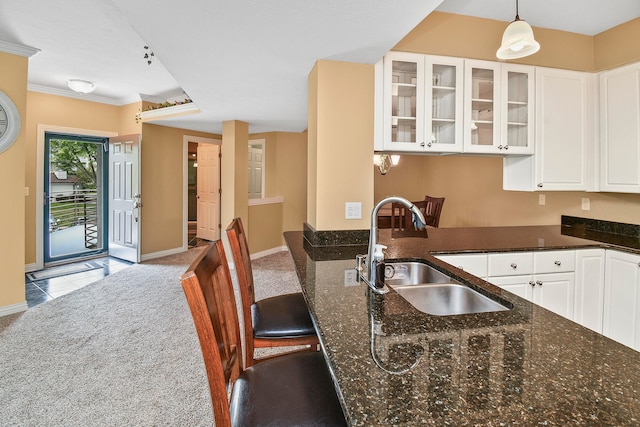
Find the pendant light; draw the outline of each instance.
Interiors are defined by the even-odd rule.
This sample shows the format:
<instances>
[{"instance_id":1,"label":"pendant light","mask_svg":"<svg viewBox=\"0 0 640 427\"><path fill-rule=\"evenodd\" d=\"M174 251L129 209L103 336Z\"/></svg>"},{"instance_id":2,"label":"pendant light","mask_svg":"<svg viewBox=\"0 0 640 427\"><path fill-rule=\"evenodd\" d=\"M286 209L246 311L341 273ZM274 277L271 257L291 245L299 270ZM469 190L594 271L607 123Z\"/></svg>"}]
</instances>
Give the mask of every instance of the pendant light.
<instances>
[{"instance_id":1,"label":"pendant light","mask_svg":"<svg viewBox=\"0 0 640 427\"><path fill-rule=\"evenodd\" d=\"M509 24L504 33L502 39L502 44L496 54L499 59L515 59L525 57L535 53L540 49L540 44L534 38L533 31L530 25L526 21L519 19L518 8L518 0L516 0L516 13L515 20Z\"/></svg>"}]
</instances>

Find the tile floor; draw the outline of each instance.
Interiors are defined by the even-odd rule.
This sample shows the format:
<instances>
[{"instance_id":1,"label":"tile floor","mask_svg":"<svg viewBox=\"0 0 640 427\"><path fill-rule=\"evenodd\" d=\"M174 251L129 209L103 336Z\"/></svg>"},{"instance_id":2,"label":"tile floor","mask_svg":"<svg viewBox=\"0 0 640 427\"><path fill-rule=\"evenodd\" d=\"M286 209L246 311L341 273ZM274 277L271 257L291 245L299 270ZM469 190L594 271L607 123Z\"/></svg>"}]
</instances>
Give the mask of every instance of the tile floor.
<instances>
[{"instance_id":1,"label":"tile floor","mask_svg":"<svg viewBox=\"0 0 640 427\"><path fill-rule=\"evenodd\" d=\"M107 256L53 267L42 270L25 274L26 299L29 308L81 288L89 284L97 281L111 274L130 266L130 262Z\"/></svg>"}]
</instances>

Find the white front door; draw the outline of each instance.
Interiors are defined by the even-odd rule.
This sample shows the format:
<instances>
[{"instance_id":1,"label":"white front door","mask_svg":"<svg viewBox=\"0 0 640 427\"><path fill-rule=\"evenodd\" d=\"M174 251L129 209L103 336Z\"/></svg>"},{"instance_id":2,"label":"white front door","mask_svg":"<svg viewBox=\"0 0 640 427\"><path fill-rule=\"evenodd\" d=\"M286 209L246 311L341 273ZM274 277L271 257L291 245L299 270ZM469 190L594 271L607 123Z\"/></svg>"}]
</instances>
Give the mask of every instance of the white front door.
<instances>
[{"instance_id":1,"label":"white front door","mask_svg":"<svg viewBox=\"0 0 640 427\"><path fill-rule=\"evenodd\" d=\"M140 208L142 204L140 192L140 134L114 137L109 139L109 255L134 262L140 262Z\"/></svg>"},{"instance_id":2,"label":"white front door","mask_svg":"<svg viewBox=\"0 0 640 427\"><path fill-rule=\"evenodd\" d=\"M197 237L206 240L213 241L220 238L220 163L219 157L220 146L216 144L205 144L199 143L197 149Z\"/></svg>"}]
</instances>

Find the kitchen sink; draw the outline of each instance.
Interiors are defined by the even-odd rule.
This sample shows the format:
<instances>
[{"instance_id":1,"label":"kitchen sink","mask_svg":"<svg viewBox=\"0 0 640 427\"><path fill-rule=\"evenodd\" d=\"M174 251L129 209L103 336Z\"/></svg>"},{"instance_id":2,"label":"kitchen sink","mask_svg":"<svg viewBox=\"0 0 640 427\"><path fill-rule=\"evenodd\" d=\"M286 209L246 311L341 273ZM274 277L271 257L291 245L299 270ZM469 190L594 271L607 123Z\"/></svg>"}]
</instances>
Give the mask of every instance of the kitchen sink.
<instances>
[{"instance_id":1,"label":"kitchen sink","mask_svg":"<svg viewBox=\"0 0 640 427\"><path fill-rule=\"evenodd\" d=\"M385 282L412 305L417 309L425 313L438 316L442 316L503 311L510 310L506 306L482 294L428 265L420 262L398 262L385 264Z\"/></svg>"}]
</instances>

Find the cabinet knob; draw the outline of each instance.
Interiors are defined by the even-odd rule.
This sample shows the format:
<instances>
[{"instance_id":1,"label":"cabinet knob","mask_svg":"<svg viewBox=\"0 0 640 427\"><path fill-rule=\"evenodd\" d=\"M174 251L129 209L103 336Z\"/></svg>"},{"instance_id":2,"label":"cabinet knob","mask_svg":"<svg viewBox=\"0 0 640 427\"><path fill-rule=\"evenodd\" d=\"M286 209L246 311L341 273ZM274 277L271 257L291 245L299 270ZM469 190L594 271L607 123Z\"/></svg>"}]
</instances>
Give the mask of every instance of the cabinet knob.
<instances>
[{"instance_id":1,"label":"cabinet knob","mask_svg":"<svg viewBox=\"0 0 640 427\"><path fill-rule=\"evenodd\" d=\"M517 269L517 264L515 263L511 263L510 266L512 269Z\"/></svg>"},{"instance_id":2,"label":"cabinet knob","mask_svg":"<svg viewBox=\"0 0 640 427\"><path fill-rule=\"evenodd\" d=\"M505 145L504 148L506 150L508 150L509 146L507 145Z\"/></svg>"},{"instance_id":3,"label":"cabinet knob","mask_svg":"<svg viewBox=\"0 0 640 427\"><path fill-rule=\"evenodd\" d=\"M432 145L432 143L430 142L426 144L428 145L426 146L431 147Z\"/></svg>"},{"instance_id":4,"label":"cabinet knob","mask_svg":"<svg viewBox=\"0 0 640 427\"><path fill-rule=\"evenodd\" d=\"M420 144L421 147L424 147L425 145L424 141L423 143L422 141Z\"/></svg>"},{"instance_id":5,"label":"cabinet knob","mask_svg":"<svg viewBox=\"0 0 640 427\"><path fill-rule=\"evenodd\" d=\"M542 286L543 282L541 281L536 281L536 283L538 286Z\"/></svg>"},{"instance_id":6,"label":"cabinet knob","mask_svg":"<svg viewBox=\"0 0 640 427\"><path fill-rule=\"evenodd\" d=\"M529 281L529 284L533 287L535 287L536 283L533 281Z\"/></svg>"},{"instance_id":7,"label":"cabinet knob","mask_svg":"<svg viewBox=\"0 0 640 427\"><path fill-rule=\"evenodd\" d=\"M500 150L504 149L503 148L502 144L501 146L500 144L497 148Z\"/></svg>"},{"instance_id":8,"label":"cabinet knob","mask_svg":"<svg viewBox=\"0 0 640 427\"><path fill-rule=\"evenodd\" d=\"M537 186L538 188L542 188L543 187L543 183L538 183Z\"/></svg>"},{"instance_id":9,"label":"cabinet knob","mask_svg":"<svg viewBox=\"0 0 640 427\"><path fill-rule=\"evenodd\" d=\"M561 261L557 260L553 262L555 263L554 264L557 266L561 266Z\"/></svg>"}]
</instances>

